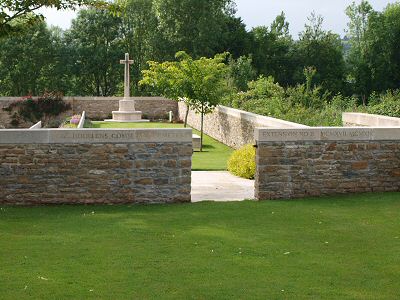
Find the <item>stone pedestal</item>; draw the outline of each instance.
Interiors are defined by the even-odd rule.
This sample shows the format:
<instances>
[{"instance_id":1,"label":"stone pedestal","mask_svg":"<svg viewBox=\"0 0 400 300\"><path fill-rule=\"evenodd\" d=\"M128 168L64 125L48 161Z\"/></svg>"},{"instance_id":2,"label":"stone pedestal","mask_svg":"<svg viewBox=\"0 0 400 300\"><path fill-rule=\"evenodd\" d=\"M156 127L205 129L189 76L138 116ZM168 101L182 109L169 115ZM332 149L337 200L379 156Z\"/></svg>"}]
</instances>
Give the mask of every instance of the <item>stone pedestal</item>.
<instances>
[{"instance_id":1,"label":"stone pedestal","mask_svg":"<svg viewBox=\"0 0 400 300\"><path fill-rule=\"evenodd\" d=\"M143 120L142 117L142 112L140 111L136 111L135 108L135 104L134 100L132 100L124 99L119 101L119 110L117 111L112 111L113 119L107 120L104 121L108 122L118 122L122 123L127 122L149 122L149 120Z\"/></svg>"}]
</instances>

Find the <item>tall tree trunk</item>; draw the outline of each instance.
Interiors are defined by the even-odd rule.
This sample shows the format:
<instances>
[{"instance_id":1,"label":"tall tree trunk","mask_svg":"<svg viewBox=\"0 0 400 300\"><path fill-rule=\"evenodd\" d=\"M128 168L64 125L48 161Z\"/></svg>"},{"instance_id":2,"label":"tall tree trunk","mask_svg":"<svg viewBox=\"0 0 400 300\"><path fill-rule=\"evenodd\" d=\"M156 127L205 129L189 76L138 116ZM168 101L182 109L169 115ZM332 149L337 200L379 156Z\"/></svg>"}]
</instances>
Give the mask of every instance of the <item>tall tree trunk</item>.
<instances>
[{"instance_id":1,"label":"tall tree trunk","mask_svg":"<svg viewBox=\"0 0 400 300\"><path fill-rule=\"evenodd\" d=\"M104 87L103 96L109 96L109 90L108 81L107 70L105 70L104 77Z\"/></svg>"},{"instance_id":2,"label":"tall tree trunk","mask_svg":"<svg viewBox=\"0 0 400 300\"><path fill-rule=\"evenodd\" d=\"M185 104L187 105L187 109L185 114L184 127L185 128L187 128L188 116L190 110L190 106L189 104Z\"/></svg>"},{"instance_id":3,"label":"tall tree trunk","mask_svg":"<svg viewBox=\"0 0 400 300\"><path fill-rule=\"evenodd\" d=\"M96 96L98 97L102 96L100 94L100 84L99 79L96 79Z\"/></svg>"},{"instance_id":4,"label":"tall tree trunk","mask_svg":"<svg viewBox=\"0 0 400 300\"><path fill-rule=\"evenodd\" d=\"M202 102L201 111L201 139L200 152L203 152L203 131L204 115L204 105Z\"/></svg>"}]
</instances>

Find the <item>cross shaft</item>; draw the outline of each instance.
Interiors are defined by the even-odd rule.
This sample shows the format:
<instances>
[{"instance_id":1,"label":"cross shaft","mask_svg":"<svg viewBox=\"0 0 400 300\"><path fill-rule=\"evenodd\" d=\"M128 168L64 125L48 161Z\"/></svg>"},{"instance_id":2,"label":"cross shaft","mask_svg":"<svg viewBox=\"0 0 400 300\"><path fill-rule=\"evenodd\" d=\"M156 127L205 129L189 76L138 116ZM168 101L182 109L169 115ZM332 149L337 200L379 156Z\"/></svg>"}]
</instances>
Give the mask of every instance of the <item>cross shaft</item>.
<instances>
[{"instance_id":1,"label":"cross shaft","mask_svg":"<svg viewBox=\"0 0 400 300\"><path fill-rule=\"evenodd\" d=\"M127 53L125 53L125 58L124 60L120 60L120 64L124 64L125 65L124 82L124 99L126 99L130 98L130 65L133 64L134 61L129 59L129 54Z\"/></svg>"}]
</instances>

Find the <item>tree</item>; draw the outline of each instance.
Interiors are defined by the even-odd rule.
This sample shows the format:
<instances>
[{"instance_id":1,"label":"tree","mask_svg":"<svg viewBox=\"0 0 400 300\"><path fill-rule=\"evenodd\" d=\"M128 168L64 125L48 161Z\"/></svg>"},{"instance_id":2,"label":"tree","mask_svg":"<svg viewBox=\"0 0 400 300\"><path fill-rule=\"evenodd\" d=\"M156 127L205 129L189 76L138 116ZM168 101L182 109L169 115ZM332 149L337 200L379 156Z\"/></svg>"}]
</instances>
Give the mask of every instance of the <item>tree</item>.
<instances>
[{"instance_id":1,"label":"tree","mask_svg":"<svg viewBox=\"0 0 400 300\"><path fill-rule=\"evenodd\" d=\"M230 14L226 14L223 18L222 22L221 35L222 35L219 39L219 43L217 44L217 48L214 49L216 54L217 53L229 52L233 58L240 58L238 57L249 55L251 51L251 43L252 37L250 33L246 30L246 26L241 18L238 18Z\"/></svg>"},{"instance_id":2,"label":"tree","mask_svg":"<svg viewBox=\"0 0 400 300\"><path fill-rule=\"evenodd\" d=\"M89 9L80 11L77 18L73 20L71 28L65 34L65 41L69 48L70 53L69 56L70 74L73 78L72 89L72 93L76 95L83 95L110 96L118 93L118 86L122 81L122 73L119 61L123 56L124 53L120 37L121 18L112 14L107 10L101 9Z\"/></svg>"},{"instance_id":3,"label":"tree","mask_svg":"<svg viewBox=\"0 0 400 300\"><path fill-rule=\"evenodd\" d=\"M316 85L321 85L324 89L335 93L342 91L345 79L345 64L343 56L343 46L339 35L334 34L330 31L324 31L322 28L323 18L312 13L311 17L309 17L309 23L305 25L305 30L300 34L300 38L296 45L296 54L298 62L298 67L296 77L296 82L301 82L303 79L303 74L304 68L311 67L316 68L317 72L314 78Z\"/></svg>"},{"instance_id":4,"label":"tree","mask_svg":"<svg viewBox=\"0 0 400 300\"><path fill-rule=\"evenodd\" d=\"M133 61L132 76L131 76L133 83L133 94L139 94L140 92L139 82L141 78L142 70L147 67L147 61L159 59L156 55L157 39L157 26L158 22L154 10L153 0L124 0L118 2L118 3L122 12L121 34L122 32L122 43L125 50L127 52L131 55Z\"/></svg>"},{"instance_id":5,"label":"tree","mask_svg":"<svg viewBox=\"0 0 400 300\"><path fill-rule=\"evenodd\" d=\"M49 31L44 22L39 22L26 30L23 34L5 37L0 44L0 95L7 96L24 96L28 94L37 95L41 94L47 89L52 88L47 84L51 81L56 82L60 81L58 77L53 77L54 58L56 54L56 46L52 42L52 33Z\"/></svg>"},{"instance_id":6,"label":"tree","mask_svg":"<svg viewBox=\"0 0 400 300\"><path fill-rule=\"evenodd\" d=\"M253 43L251 51L253 56L254 65L260 75L273 76L277 81L283 85L288 85L293 83L294 65L292 55L292 51L294 43L289 33L289 24L286 20L285 14L282 12L273 22L270 27L263 26L255 27L251 32Z\"/></svg>"},{"instance_id":7,"label":"tree","mask_svg":"<svg viewBox=\"0 0 400 300\"><path fill-rule=\"evenodd\" d=\"M354 2L346 8L346 15L348 16L349 20L347 33L351 40L352 45L353 49L361 53L366 51L367 47L366 38L366 34L368 27L368 20L370 15L374 12L372 7L368 1L364 0L358 5Z\"/></svg>"},{"instance_id":8,"label":"tree","mask_svg":"<svg viewBox=\"0 0 400 300\"><path fill-rule=\"evenodd\" d=\"M246 91L248 88L248 83L256 78L256 72L252 64L252 56L246 57L248 56L242 56L235 60L230 56L229 63L229 79L231 88L236 91Z\"/></svg>"},{"instance_id":9,"label":"tree","mask_svg":"<svg viewBox=\"0 0 400 300\"><path fill-rule=\"evenodd\" d=\"M185 52L181 51L176 54L177 61L160 63L156 62L149 62L150 69L143 71L143 79L140 84L148 85L160 92L164 96L171 99L178 100L184 99L188 103L190 108L201 114L201 152L203 149L203 137L204 115L213 111L216 106L220 103L226 91L226 76L228 72L228 67L225 63L228 53L218 54L213 58L202 58L195 60Z\"/></svg>"},{"instance_id":10,"label":"tree","mask_svg":"<svg viewBox=\"0 0 400 300\"><path fill-rule=\"evenodd\" d=\"M12 33L21 31L34 24L43 21L43 15L37 13L37 10L43 7L49 7L59 9L73 9L77 6L88 5L104 5L104 3L97 0L22 0L5 0L0 2L0 37L3 37Z\"/></svg>"},{"instance_id":11,"label":"tree","mask_svg":"<svg viewBox=\"0 0 400 300\"><path fill-rule=\"evenodd\" d=\"M361 97L364 105L366 104L366 100L371 91L372 86L371 82L372 76L371 70L368 63L368 57L369 47L367 39L368 23L370 16L375 13L369 2L364 0L358 5L354 2L346 9L346 13L349 19L347 34L350 42L351 47L347 59L349 70L349 80L353 86L353 91Z\"/></svg>"},{"instance_id":12,"label":"tree","mask_svg":"<svg viewBox=\"0 0 400 300\"><path fill-rule=\"evenodd\" d=\"M389 4L382 13L374 13L369 17L368 28L366 34L367 43L369 46L367 57L368 64L371 69L371 82L372 90L379 92L385 91L389 89L396 89L400 87L400 46L399 42L400 38L400 3L395 3L393 4Z\"/></svg>"},{"instance_id":13,"label":"tree","mask_svg":"<svg viewBox=\"0 0 400 300\"><path fill-rule=\"evenodd\" d=\"M226 28L225 24L227 15L233 16L234 12L234 8L232 0L154 0L154 10L158 20L158 25L157 29L158 35L158 57L166 59L172 59L176 52L183 50L196 58L203 56L214 56L220 49L220 44L224 37Z\"/></svg>"},{"instance_id":14,"label":"tree","mask_svg":"<svg viewBox=\"0 0 400 300\"><path fill-rule=\"evenodd\" d=\"M49 75L40 79L41 86L44 86L46 90L50 91L59 92L65 95L70 93L73 82L71 74L70 59L71 52L70 45L67 44L65 40L64 32L61 28L57 27L49 27L50 34L50 38L49 45L52 50L52 54L48 53L50 59L48 64L45 66L46 72Z\"/></svg>"},{"instance_id":15,"label":"tree","mask_svg":"<svg viewBox=\"0 0 400 300\"><path fill-rule=\"evenodd\" d=\"M383 92L389 89L397 89L400 85L400 46L398 42L400 39L400 3L389 4L382 13L374 11L371 5L366 1L362 1L360 5L353 4L347 8L346 12L350 20L348 26L349 26L348 33L352 47L348 59L349 69L349 78L352 84L354 92L362 99L363 104L367 104L368 97L374 92Z\"/></svg>"}]
</instances>

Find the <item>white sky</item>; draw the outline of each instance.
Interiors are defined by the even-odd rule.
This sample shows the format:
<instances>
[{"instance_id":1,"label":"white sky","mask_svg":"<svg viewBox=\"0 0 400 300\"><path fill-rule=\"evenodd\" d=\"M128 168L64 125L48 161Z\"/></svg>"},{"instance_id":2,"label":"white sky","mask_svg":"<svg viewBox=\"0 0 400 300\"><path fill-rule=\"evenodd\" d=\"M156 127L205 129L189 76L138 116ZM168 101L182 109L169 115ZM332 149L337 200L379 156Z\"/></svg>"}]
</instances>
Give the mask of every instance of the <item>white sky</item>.
<instances>
[{"instance_id":1,"label":"white sky","mask_svg":"<svg viewBox=\"0 0 400 300\"><path fill-rule=\"evenodd\" d=\"M346 7L352 3L352 0L236 0L238 12L237 16L241 17L249 29L255 26L264 25L270 25L277 15L284 11L290 24L290 31L293 36L297 37L298 33L304 29L304 25L307 21L307 17L314 11L318 14L320 14L325 18L324 28L339 34L343 35L348 21L344 11ZM76 12L70 11L63 11L59 12L55 10L45 9L42 11L46 17L49 24L59 26L65 29L69 27L72 19L76 16ZM369 0L375 10L381 11L387 4L397 2L393 0ZM355 0L358 4L360 0Z\"/></svg>"}]
</instances>

